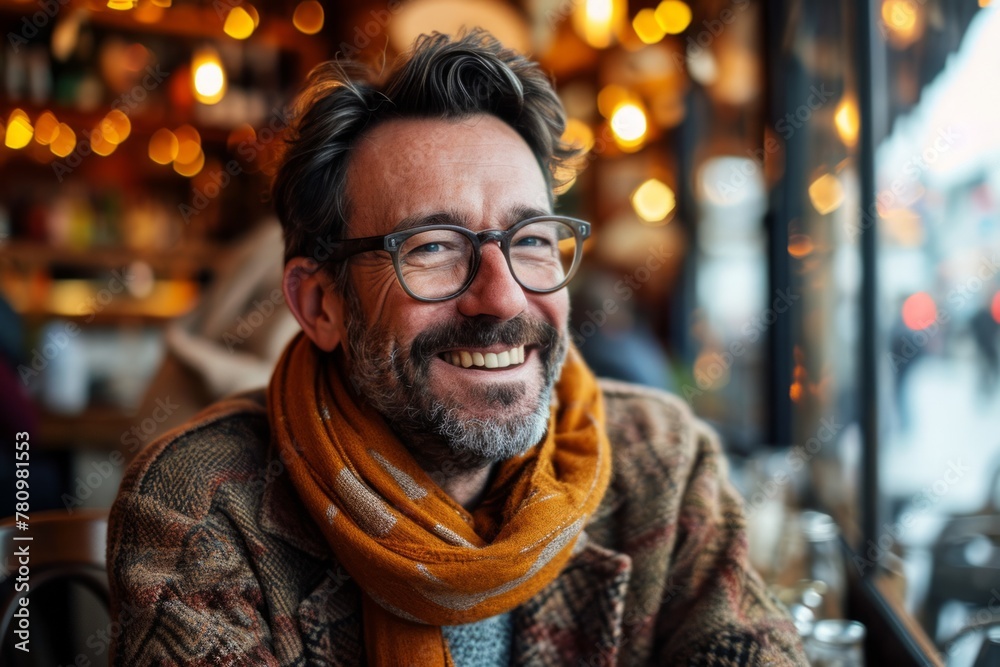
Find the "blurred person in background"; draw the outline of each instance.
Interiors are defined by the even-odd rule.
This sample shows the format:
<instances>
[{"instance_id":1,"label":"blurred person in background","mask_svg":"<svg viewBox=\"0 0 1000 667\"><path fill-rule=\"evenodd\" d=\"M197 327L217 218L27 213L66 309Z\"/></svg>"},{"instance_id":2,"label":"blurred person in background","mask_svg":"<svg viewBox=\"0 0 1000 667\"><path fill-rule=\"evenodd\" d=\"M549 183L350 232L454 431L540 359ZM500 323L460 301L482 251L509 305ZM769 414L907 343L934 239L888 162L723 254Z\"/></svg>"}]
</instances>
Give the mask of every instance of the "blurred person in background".
<instances>
[{"instance_id":1,"label":"blurred person in background","mask_svg":"<svg viewBox=\"0 0 1000 667\"><path fill-rule=\"evenodd\" d=\"M263 220L253 227L229 253L219 261L214 281L194 310L170 324L166 333L167 354L163 363L146 392L143 405L137 414L151 414L160 399L172 397L177 407L168 414L160 427L165 430L186 422L204 407L221 398L266 384L283 349L300 328L285 303L281 288L283 265L281 254L277 250L282 244L282 231L277 221L272 218Z\"/></svg>"},{"instance_id":2,"label":"blurred person in background","mask_svg":"<svg viewBox=\"0 0 1000 667\"><path fill-rule=\"evenodd\" d=\"M680 399L657 390L596 379L570 340L567 284L578 266L589 223L552 214L554 175L576 152L560 141L566 118L554 90L537 65L478 30L455 39L438 34L420 37L412 51L381 75L339 60L315 69L302 96L272 191L285 236L284 295L302 331L283 352L267 389L220 402L146 449L129 468L110 516L108 555L114 617L122 622L112 653L116 665L164 664L509 665L625 664L806 665L794 625L749 564L742 502L730 486L718 439Z\"/></svg>"}]
</instances>

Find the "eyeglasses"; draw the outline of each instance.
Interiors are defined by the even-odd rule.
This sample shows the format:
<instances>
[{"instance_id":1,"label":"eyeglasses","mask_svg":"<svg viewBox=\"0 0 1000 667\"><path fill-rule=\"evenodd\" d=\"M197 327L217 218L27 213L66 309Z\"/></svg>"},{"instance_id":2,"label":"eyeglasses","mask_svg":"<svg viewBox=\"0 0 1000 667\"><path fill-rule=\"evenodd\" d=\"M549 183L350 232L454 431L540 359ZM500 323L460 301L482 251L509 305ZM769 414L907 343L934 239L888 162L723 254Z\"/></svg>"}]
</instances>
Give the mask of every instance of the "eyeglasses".
<instances>
[{"instance_id":1,"label":"eyeglasses","mask_svg":"<svg viewBox=\"0 0 1000 667\"><path fill-rule=\"evenodd\" d=\"M578 268L582 257L583 241L590 236L591 225L587 222L562 216L539 216L520 221L507 230L488 230L477 232L454 225L428 225L379 236L345 240L331 244L331 260L340 261L364 252L385 251L391 255L398 281L408 295L422 302L437 302L455 298L467 290L474 280L480 266L483 244L498 242L512 275L521 287L534 293L551 293L566 286Z\"/></svg>"}]
</instances>

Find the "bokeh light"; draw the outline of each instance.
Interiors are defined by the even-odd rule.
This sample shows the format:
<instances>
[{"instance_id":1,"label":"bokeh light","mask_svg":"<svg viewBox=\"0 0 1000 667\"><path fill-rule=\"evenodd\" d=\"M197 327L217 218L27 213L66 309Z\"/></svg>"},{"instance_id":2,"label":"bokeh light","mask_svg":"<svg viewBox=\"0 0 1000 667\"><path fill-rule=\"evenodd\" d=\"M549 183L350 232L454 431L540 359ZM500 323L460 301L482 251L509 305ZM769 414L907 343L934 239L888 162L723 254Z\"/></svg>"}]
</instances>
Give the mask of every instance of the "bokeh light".
<instances>
[{"instance_id":1,"label":"bokeh light","mask_svg":"<svg viewBox=\"0 0 1000 667\"><path fill-rule=\"evenodd\" d=\"M912 330L922 330L927 328L937 320L937 307L932 297L925 292L918 292L907 298L902 306L902 318L905 325Z\"/></svg>"},{"instance_id":2,"label":"bokeh light","mask_svg":"<svg viewBox=\"0 0 1000 667\"><path fill-rule=\"evenodd\" d=\"M643 183L632 193L631 202L637 215L644 221L648 223L658 223L664 221L676 206L676 199L674 191L664 183L652 177Z\"/></svg>"},{"instance_id":3,"label":"bokeh light","mask_svg":"<svg viewBox=\"0 0 1000 667\"><path fill-rule=\"evenodd\" d=\"M226 34L236 39L246 39L251 36L256 26L256 24L250 13L243 6L235 6L229 13L226 18L223 29Z\"/></svg>"},{"instance_id":4,"label":"bokeh light","mask_svg":"<svg viewBox=\"0 0 1000 667\"><path fill-rule=\"evenodd\" d=\"M843 186L835 174L826 173L818 177L808 188L809 198L814 208L822 215L831 213L839 208L843 202L845 195Z\"/></svg>"},{"instance_id":5,"label":"bokeh light","mask_svg":"<svg viewBox=\"0 0 1000 667\"><path fill-rule=\"evenodd\" d=\"M151 160L159 164L164 165L168 164L174 161L178 155L179 145L178 139L174 133L164 127L154 132L150 139L148 149L148 154Z\"/></svg>"},{"instance_id":6,"label":"bokeh light","mask_svg":"<svg viewBox=\"0 0 1000 667\"><path fill-rule=\"evenodd\" d=\"M218 55L209 48L196 53L192 64L194 93L199 102L209 105L219 103L225 94L226 86L226 76Z\"/></svg>"},{"instance_id":7,"label":"bokeh light","mask_svg":"<svg viewBox=\"0 0 1000 667\"><path fill-rule=\"evenodd\" d=\"M656 18L654 9L644 8L637 13L632 23L634 31L641 41L646 44L655 44L662 40L665 35L665 31Z\"/></svg>"},{"instance_id":8,"label":"bokeh light","mask_svg":"<svg viewBox=\"0 0 1000 667\"><path fill-rule=\"evenodd\" d=\"M665 0L657 6L655 13L655 17L661 28L668 34L674 35L682 33L690 25L692 18L692 12L690 8L686 3L679 0Z\"/></svg>"},{"instance_id":9,"label":"bokeh light","mask_svg":"<svg viewBox=\"0 0 1000 667\"><path fill-rule=\"evenodd\" d=\"M20 109L15 109L9 114L6 132L4 140L6 146L13 149L21 149L28 145L32 139L34 134L34 129L26 112Z\"/></svg>"},{"instance_id":10,"label":"bokeh light","mask_svg":"<svg viewBox=\"0 0 1000 667\"><path fill-rule=\"evenodd\" d=\"M301 32L308 35L312 35L317 33L323 28L325 17L322 5L314 0L306 0L297 5L293 15L293 25Z\"/></svg>"}]
</instances>

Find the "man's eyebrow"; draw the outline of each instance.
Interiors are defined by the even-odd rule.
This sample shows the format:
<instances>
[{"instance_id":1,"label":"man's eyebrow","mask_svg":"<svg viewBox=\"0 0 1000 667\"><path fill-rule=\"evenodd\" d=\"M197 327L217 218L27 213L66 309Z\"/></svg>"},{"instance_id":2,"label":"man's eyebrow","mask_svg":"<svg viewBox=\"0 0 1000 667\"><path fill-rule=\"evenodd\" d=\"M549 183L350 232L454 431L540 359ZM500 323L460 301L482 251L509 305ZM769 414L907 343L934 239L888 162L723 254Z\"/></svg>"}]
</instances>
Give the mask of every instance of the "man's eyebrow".
<instances>
[{"instance_id":1,"label":"man's eyebrow","mask_svg":"<svg viewBox=\"0 0 1000 667\"><path fill-rule=\"evenodd\" d=\"M450 212L444 211L438 211L433 213L424 215L416 214L408 216L395 225L391 233L403 231L417 227L431 225L444 225L467 226L465 221L462 217Z\"/></svg>"},{"instance_id":2,"label":"man's eyebrow","mask_svg":"<svg viewBox=\"0 0 1000 667\"><path fill-rule=\"evenodd\" d=\"M395 225L392 231L394 233L417 227L431 225L451 225L469 228L471 225L466 217L456 213L447 211L439 211L429 214L416 214L408 216ZM551 215L549 212L535 207L524 205L514 205L502 215L502 228L506 229L527 218Z\"/></svg>"},{"instance_id":3,"label":"man's eyebrow","mask_svg":"<svg viewBox=\"0 0 1000 667\"><path fill-rule=\"evenodd\" d=\"M505 216L505 223L504 228L508 228L521 221L529 218L547 216L552 214L548 211L543 210L535 207L524 205L515 205L509 210Z\"/></svg>"}]
</instances>

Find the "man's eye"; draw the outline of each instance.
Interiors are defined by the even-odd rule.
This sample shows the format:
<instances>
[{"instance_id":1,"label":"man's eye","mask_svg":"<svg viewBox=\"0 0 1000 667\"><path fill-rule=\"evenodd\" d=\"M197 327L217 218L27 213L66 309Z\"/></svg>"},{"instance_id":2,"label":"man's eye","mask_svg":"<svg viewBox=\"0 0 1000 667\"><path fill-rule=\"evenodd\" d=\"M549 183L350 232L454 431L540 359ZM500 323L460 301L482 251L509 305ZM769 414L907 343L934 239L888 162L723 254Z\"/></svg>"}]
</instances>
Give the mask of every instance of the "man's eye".
<instances>
[{"instance_id":1,"label":"man's eye","mask_svg":"<svg viewBox=\"0 0 1000 667\"><path fill-rule=\"evenodd\" d=\"M432 243L426 243L413 249L411 253L438 253L445 250L444 244L436 242Z\"/></svg>"},{"instance_id":2,"label":"man's eye","mask_svg":"<svg viewBox=\"0 0 1000 667\"><path fill-rule=\"evenodd\" d=\"M529 236L517 240L516 244L517 246L540 247L547 246L551 244L549 240L538 236Z\"/></svg>"}]
</instances>

